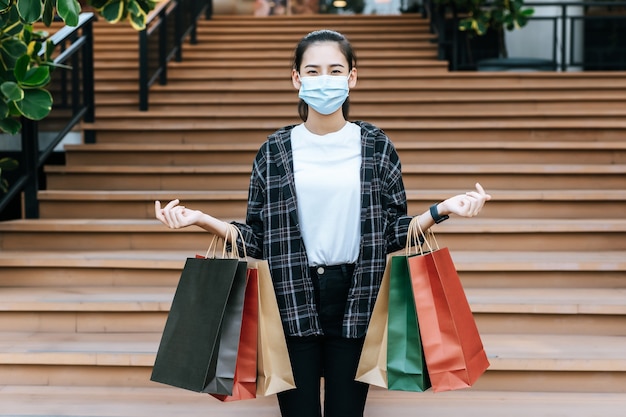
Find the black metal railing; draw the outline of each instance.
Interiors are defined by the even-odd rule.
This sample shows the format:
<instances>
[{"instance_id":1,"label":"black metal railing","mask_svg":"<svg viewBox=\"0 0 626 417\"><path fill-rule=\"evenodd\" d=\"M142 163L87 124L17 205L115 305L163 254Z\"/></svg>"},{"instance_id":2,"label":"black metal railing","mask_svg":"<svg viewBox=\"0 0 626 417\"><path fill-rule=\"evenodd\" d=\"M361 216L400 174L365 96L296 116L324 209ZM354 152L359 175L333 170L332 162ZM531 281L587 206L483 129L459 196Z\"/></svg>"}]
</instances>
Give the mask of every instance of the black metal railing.
<instances>
[{"instance_id":1,"label":"black metal railing","mask_svg":"<svg viewBox=\"0 0 626 417\"><path fill-rule=\"evenodd\" d=\"M545 54L543 61L551 63L554 70L566 71L573 68L587 70L626 70L626 12L612 15L611 10L626 10L626 0L602 1L585 0L576 2L570 1L549 3L529 1L524 6L535 10L535 15L531 16L526 27L516 30L522 38L526 39L526 35L533 31L532 26L544 23L552 27L546 30L551 36L542 39L542 45L535 45L535 49L550 43L549 52ZM472 41L479 45L483 40L483 51L489 48L493 54L498 52L492 47L486 46L482 36L468 37L467 33L458 30L459 21L463 18L462 10L456 10L452 2L439 2L435 0L424 0L424 11L430 22L432 32L438 36L439 58L450 61L450 70L458 70L477 69L468 50ZM596 27L601 36L606 35L607 41L597 46L591 45L591 27ZM592 13L597 9L609 11L605 14ZM474 58L486 57L475 53ZM598 54L603 54L604 58L598 60ZM613 27L618 33L609 33ZM529 39L525 45L532 44ZM612 26L606 22L614 22Z\"/></svg>"},{"instance_id":2,"label":"black metal railing","mask_svg":"<svg viewBox=\"0 0 626 417\"><path fill-rule=\"evenodd\" d=\"M139 109L143 111L149 110L149 89L157 81L162 85L167 84L167 64L173 59L177 61L182 61L182 44L188 37L191 44L195 44L197 40L197 21L204 13L205 19L210 19L212 15L212 0L171 0L161 3L148 17L145 29L139 32Z\"/></svg>"},{"instance_id":3,"label":"black metal railing","mask_svg":"<svg viewBox=\"0 0 626 417\"><path fill-rule=\"evenodd\" d=\"M0 213L23 192L23 215L27 218L39 218L38 192L39 188L39 172L51 155L56 147L75 127L82 120L88 123L94 122L95 115L94 104L93 37L93 22L95 18L93 13L81 13L77 27L65 26L49 38L59 51L54 60L54 64L70 66L70 69L56 68L51 72L51 80L47 87L51 92L54 98L52 110L45 119L38 121L22 118L21 147L17 154L20 169L17 176L12 180L9 190L0 200ZM83 133L85 143L95 143L95 132L86 129ZM47 135L46 143L43 149L40 149L41 131Z\"/></svg>"}]
</instances>

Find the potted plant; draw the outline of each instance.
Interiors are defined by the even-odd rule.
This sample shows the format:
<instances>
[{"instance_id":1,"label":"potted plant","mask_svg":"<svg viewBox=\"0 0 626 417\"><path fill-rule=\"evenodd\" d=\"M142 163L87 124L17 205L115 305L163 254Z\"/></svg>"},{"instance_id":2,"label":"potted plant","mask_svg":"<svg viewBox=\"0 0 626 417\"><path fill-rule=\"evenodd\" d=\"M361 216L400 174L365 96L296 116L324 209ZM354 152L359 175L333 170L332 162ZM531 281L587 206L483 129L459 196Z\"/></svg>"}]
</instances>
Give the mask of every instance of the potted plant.
<instances>
[{"instance_id":1,"label":"potted plant","mask_svg":"<svg viewBox=\"0 0 626 417\"><path fill-rule=\"evenodd\" d=\"M501 60L508 59L508 52L506 44L505 32L521 28L527 24L529 19L534 13L534 9L524 7L524 0L434 0L435 4L439 9L439 13L443 14L447 29L446 37L453 37L457 39L456 49L459 56L459 67L465 66L471 69L475 69L476 63L483 59L488 58Z\"/></svg>"},{"instance_id":2,"label":"potted plant","mask_svg":"<svg viewBox=\"0 0 626 417\"><path fill-rule=\"evenodd\" d=\"M459 30L469 32L480 36L484 35L490 30L495 32L498 42L498 54L500 58L508 58L508 52L505 39L505 31L510 31L524 27L535 11L531 8L524 8L524 0L452 0L460 4L468 13L459 21Z\"/></svg>"},{"instance_id":3,"label":"potted plant","mask_svg":"<svg viewBox=\"0 0 626 417\"><path fill-rule=\"evenodd\" d=\"M15 0L0 2L0 132L16 134L21 130L20 118L25 117L32 120L41 120L48 116L52 108L53 100L52 96L46 88L50 81L50 72L53 68L52 47L47 40L48 34L43 31L34 30L33 23L42 22L49 27L56 13L68 26L77 26L82 4L75 0ZM155 6L159 0L87 0L83 3L113 24L127 19L133 27L139 30L144 28L147 15ZM14 166L15 162L8 159L2 159L2 165L6 171L7 166ZM7 185L2 178L0 169L0 195L4 191Z\"/></svg>"}]
</instances>

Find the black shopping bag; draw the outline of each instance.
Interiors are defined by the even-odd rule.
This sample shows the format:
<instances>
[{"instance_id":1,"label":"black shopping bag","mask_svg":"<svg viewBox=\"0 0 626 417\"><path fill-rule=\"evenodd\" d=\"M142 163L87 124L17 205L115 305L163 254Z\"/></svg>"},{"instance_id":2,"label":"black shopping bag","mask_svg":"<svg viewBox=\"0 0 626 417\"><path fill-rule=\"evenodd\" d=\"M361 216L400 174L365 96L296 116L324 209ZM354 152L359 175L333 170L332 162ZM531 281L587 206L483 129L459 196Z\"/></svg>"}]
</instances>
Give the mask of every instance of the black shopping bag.
<instances>
[{"instance_id":1,"label":"black shopping bag","mask_svg":"<svg viewBox=\"0 0 626 417\"><path fill-rule=\"evenodd\" d=\"M239 261L222 320L216 354L212 355L209 370L216 370L208 375L210 377L206 386L202 391L205 393L232 396L233 392L237 360L242 326L243 318L243 311L245 300L245 292L247 281L247 262L243 261Z\"/></svg>"},{"instance_id":2,"label":"black shopping bag","mask_svg":"<svg viewBox=\"0 0 626 417\"><path fill-rule=\"evenodd\" d=\"M227 315L235 316L239 314L238 323L241 327L241 313L237 312L237 308L228 308L229 303L239 305L243 308L246 280L246 263L234 258L188 258L183 269L170 309L157 354L151 377L153 381L197 392L210 392L206 389L219 389L220 393L229 394L227 382L221 381L218 370L223 371L232 353L225 346L227 340L234 339L235 352L232 367L233 377L236 364L236 351L240 335L236 329L237 319L233 325ZM223 329L222 325L226 321L230 323ZM220 365L219 353L224 355ZM224 348L220 345L224 334ZM232 391L232 378L230 387Z\"/></svg>"}]
</instances>

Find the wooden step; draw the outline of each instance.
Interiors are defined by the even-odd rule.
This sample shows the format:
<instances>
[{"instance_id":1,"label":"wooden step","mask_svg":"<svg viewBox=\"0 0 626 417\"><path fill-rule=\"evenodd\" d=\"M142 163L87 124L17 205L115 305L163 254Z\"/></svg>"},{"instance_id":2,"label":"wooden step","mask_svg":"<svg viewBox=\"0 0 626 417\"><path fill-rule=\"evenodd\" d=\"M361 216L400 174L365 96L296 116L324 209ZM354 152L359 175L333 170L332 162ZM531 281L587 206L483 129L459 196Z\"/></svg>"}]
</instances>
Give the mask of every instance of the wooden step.
<instances>
[{"instance_id":1,"label":"wooden step","mask_svg":"<svg viewBox=\"0 0 626 417\"><path fill-rule=\"evenodd\" d=\"M462 78L455 76L447 76L441 77L437 74L421 73L416 72L401 78L394 78L384 77L377 79L372 76L357 81L357 85L354 89L355 95L358 91L371 89L384 90L390 93L399 90L403 91L416 89L433 92L440 91L481 90L490 91L504 88L510 91L525 90L529 89L534 90L553 91L558 89L585 90L595 88L599 90L610 89L619 89L623 91L626 87L626 78L614 78L587 80L565 78L561 79L536 79L520 80L495 77L491 79L485 79L472 77ZM179 92L199 90L206 91L292 91L294 88L291 82L289 66L283 72L284 76L278 80L274 77L264 80L256 78L248 79L242 79L230 82L233 78L225 71L220 79L203 79L189 80L183 77L175 78L168 77L168 85L164 86L157 84L153 85L151 91L166 90L174 88ZM177 76L175 71L171 77Z\"/></svg>"},{"instance_id":2,"label":"wooden step","mask_svg":"<svg viewBox=\"0 0 626 417\"><path fill-rule=\"evenodd\" d=\"M160 417L204 415L231 417L253 414L258 417L274 417L279 414L276 396L261 397L254 400L223 403L209 396L162 385L139 388L84 386L25 386L9 385L0 388L0 401L3 405L3 411L9 415L25 414L34 417L48 417L52 415L60 417L88 416L96 409L99 415L105 417ZM392 391L371 387L369 393L364 416L369 417L383 417L391 415L399 417L411 417L415 415L415 409L419 408L420 412L431 417L447 417L460 414L469 417L525 417L529 415L536 417L552 417L556 416L579 417L599 416L608 417L622 417L626 401L626 395L622 393L573 393L465 390L437 393L430 391L423 393Z\"/></svg>"},{"instance_id":3,"label":"wooden step","mask_svg":"<svg viewBox=\"0 0 626 417\"><path fill-rule=\"evenodd\" d=\"M618 105L624 101L624 91L601 91L589 90L577 92L537 91L533 94L523 91L495 91L491 92L452 90L445 90L433 92L411 89L396 92L389 96L386 91L373 87L352 90L350 102L355 108L364 104L398 104L405 103L414 105L455 106L462 108L470 104L491 105L498 104L509 106L518 104L529 106L533 104L544 107L561 105L568 106L584 103L589 106L612 103ZM215 92L198 90L182 96L169 93L164 90L151 90L150 95L150 103L152 107L161 104L223 104L227 105L246 104L268 105L273 104L291 104L293 109L298 101L296 89L276 91L269 98L267 93L260 91ZM96 86L96 103L104 105L127 105L138 101L137 88L126 93L122 91L100 91ZM113 74L95 82L113 82ZM394 68L394 72L408 72L412 69ZM374 69L370 71L376 75L386 72ZM289 80L286 72L280 77L284 80ZM110 69L107 73L119 72L119 69ZM197 71L192 68L185 68L186 72ZM222 69L212 69L211 72L218 72ZM129 72L128 77L137 77Z\"/></svg>"},{"instance_id":4,"label":"wooden step","mask_svg":"<svg viewBox=\"0 0 626 417\"><path fill-rule=\"evenodd\" d=\"M3 273L0 279L0 287L49 287L124 286L141 287L145 286L170 287L176 286L186 259L206 250L202 248L179 250L166 249L145 251L135 250L87 251L83 248L70 251L61 251L50 248L39 251L33 248L0 251L0 267ZM626 288L626 251L595 252L591 251L566 252L560 251L501 251L471 251L451 248L451 253L465 289L504 289L514 294L517 289L558 288L562 289L575 288L605 289Z\"/></svg>"},{"instance_id":5,"label":"wooden step","mask_svg":"<svg viewBox=\"0 0 626 417\"><path fill-rule=\"evenodd\" d=\"M113 386L117 385L147 387L151 385L149 378L161 333L61 333L3 332L0 348L0 384L41 384L41 378L47 378L56 385L96 385ZM541 390L567 392L573 391L626 393L626 337L620 336L509 334L483 334L482 337L491 365L488 371L475 385L476 390ZM589 377L594 377L595 383L582 390L580 385ZM30 369L40 372L41 376L35 379Z\"/></svg>"},{"instance_id":6,"label":"wooden step","mask_svg":"<svg viewBox=\"0 0 626 417\"><path fill-rule=\"evenodd\" d=\"M505 103L484 103L477 107L475 103L457 104L406 103L388 103L382 108L380 104L356 103L349 108L353 117L364 120L375 118L429 120L447 118L460 120L512 118L538 118L542 113L546 118L581 117L604 119L602 118L626 117L626 101L621 109L613 102L590 102L584 109L580 109L580 103L554 103L518 102L513 105ZM135 105L121 105L96 109L96 118L116 119L133 117L137 119L150 118L165 120L169 119L180 120L199 118L204 114L207 119L244 118L293 118L295 103L267 103L267 105L238 103L228 104L223 103L169 104L152 104L148 113L139 111Z\"/></svg>"},{"instance_id":7,"label":"wooden step","mask_svg":"<svg viewBox=\"0 0 626 417\"><path fill-rule=\"evenodd\" d=\"M461 189L469 187L476 181L494 191L500 189L624 189L626 184L626 165L583 164L579 165L569 164L548 165L530 164L487 164L483 165L427 164L403 164L403 178L406 189ZM251 164L223 166L219 165L179 166L102 166L90 165L56 166L45 166L49 189L84 190L206 190L209 183L212 190L247 190L249 185Z\"/></svg>"},{"instance_id":8,"label":"wooden step","mask_svg":"<svg viewBox=\"0 0 626 417\"><path fill-rule=\"evenodd\" d=\"M166 202L177 198L182 200L187 205L219 218L231 217L244 218L246 213L247 199L247 191L103 191L81 190L45 190L38 193L41 218L76 218L88 212L92 218L154 218L154 199ZM481 213L481 217L516 218L622 218L626 208L626 190L580 190L540 190L498 191L493 194L494 200L490 201ZM433 203L466 191L464 190L431 190L421 191L409 190L407 193L409 213L418 213Z\"/></svg>"},{"instance_id":9,"label":"wooden step","mask_svg":"<svg viewBox=\"0 0 626 417\"><path fill-rule=\"evenodd\" d=\"M0 224L0 249L5 250L83 250L156 250L171 249L203 251L209 245L210 235L197 227L173 231L155 220L127 219L41 219L36 221L10 221ZM456 251L470 250L485 251L493 250L516 251L626 251L626 219L588 219L584 221L577 219L513 219L475 218L449 222L439 225L437 238L440 245L449 247Z\"/></svg>"},{"instance_id":10,"label":"wooden step","mask_svg":"<svg viewBox=\"0 0 626 417\"><path fill-rule=\"evenodd\" d=\"M433 142L462 141L470 143L486 141L503 142L502 138L512 141L562 141L564 137L573 142L578 143L600 141L621 142L626 134L626 125L619 127L612 122L610 126L601 121L589 120L580 123L575 119L560 123L533 125L512 121L506 124L499 124L475 121L474 123L436 123L425 121L421 123L406 123L402 128L397 122L380 125L395 144L412 142L421 138ZM257 126L226 125L212 126L171 126L167 124L160 124L159 130L149 131L129 122L117 125L109 121L97 121L93 123L82 123L81 127L88 130L97 130L97 143L151 143L168 144L177 143L202 144L252 143L256 142L260 145L266 137L280 127L279 125ZM299 119L292 122L299 123Z\"/></svg>"},{"instance_id":11,"label":"wooden step","mask_svg":"<svg viewBox=\"0 0 626 417\"><path fill-rule=\"evenodd\" d=\"M94 332L133 332L140 328L144 332L161 332L175 291L175 286L111 286L103 287L91 285L87 287L74 286L34 287L3 287L0 296L0 332L30 331L87 333ZM562 334L626 336L626 328L622 325L626 314L626 307L623 302L626 295L626 287L621 289L557 288L527 288L519 289L467 288L466 293L482 334L512 333Z\"/></svg>"},{"instance_id":12,"label":"wooden step","mask_svg":"<svg viewBox=\"0 0 626 417\"><path fill-rule=\"evenodd\" d=\"M403 164L432 163L463 163L470 160L477 164L503 163L546 164L580 163L587 164L626 164L626 142L595 142L583 143L567 141L555 142L538 141L534 142L432 142L425 138L416 137L413 142L401 142L394 144ZM214 144L164 144L124 143L71 144L65 145L66 162L67 166L78 165L185 165L205 165L251 164L261 146L261 138L252 143Z\"/></svg>"}]
</instances>

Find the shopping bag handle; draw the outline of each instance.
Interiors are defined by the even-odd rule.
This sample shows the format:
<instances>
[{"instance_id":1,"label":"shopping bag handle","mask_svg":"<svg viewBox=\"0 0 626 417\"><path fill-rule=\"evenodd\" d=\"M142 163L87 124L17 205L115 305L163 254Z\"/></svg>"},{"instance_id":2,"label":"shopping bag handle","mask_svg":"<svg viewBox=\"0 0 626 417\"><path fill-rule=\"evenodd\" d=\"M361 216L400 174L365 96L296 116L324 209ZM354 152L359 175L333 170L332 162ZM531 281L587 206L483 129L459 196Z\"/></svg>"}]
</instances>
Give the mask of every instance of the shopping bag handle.
<instances>
[{"instance_id":1,"label":"shopping bag handle","mask_svg":"<svg viewBox=\"0 0 626 417\"><path fill-rule=\"evenodd\" d=\"M239 228L232 224L228 224L227 237L231 243L232 251L236 256L238 258L243 258L243 259L247 258L247 252L244 238ZM243 257L239 256L239 251L237 243L237 237L238 235L241 239L243 251Z\"/></svg>"},{"instance_id":2,"label":"shopping bag handle","mask_svg":"<svg viewBox=\"0 0 626 417\"><path fill-rule=\"evenodd\" d=\"M419 253L420 255L424 255L424 243L428 248L428 252L432 252L435 250L439 250L439 246L434 233L431 228L424 232L419 221L419 215L412 218L409 224L407 235L407 241L405 249L406 255L408 256Z\"/></svg>"}]
</instances>

